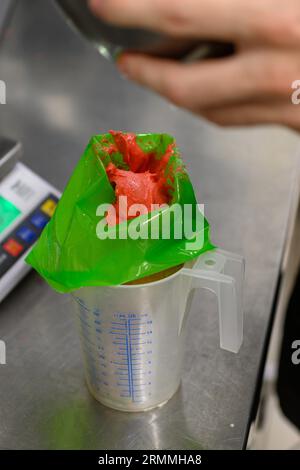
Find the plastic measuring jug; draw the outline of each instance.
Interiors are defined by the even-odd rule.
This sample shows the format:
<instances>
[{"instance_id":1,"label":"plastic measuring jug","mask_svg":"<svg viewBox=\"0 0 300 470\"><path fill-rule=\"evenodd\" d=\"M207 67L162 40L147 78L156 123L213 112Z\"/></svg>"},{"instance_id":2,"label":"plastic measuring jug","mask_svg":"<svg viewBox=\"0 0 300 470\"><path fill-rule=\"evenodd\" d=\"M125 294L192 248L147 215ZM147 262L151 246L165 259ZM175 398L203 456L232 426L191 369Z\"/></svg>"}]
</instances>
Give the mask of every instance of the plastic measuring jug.
<instances>
[{"instance_id":1,"label":"plastic measuring jug","mask_svg":"<svg viewBox=\"0 0 300 470\"><path fill-rule=\"evenodd\" d=\"M182 269L168 277L148 284L110 287L85 287L72 294L76 307L88 387L91 393L98 401L112 408L127 411L145 411L164 404L174 395L180 385L186 330L186 318L192 299L192 291L197 288L204 288L213 291L218 299L220 338L220 347L237 354L242 343L243 333L242 291L244 272L244 259L238 256L221 250L213 250L202 255L195 262L186 264Z\"/></svg>"}]
</instances>

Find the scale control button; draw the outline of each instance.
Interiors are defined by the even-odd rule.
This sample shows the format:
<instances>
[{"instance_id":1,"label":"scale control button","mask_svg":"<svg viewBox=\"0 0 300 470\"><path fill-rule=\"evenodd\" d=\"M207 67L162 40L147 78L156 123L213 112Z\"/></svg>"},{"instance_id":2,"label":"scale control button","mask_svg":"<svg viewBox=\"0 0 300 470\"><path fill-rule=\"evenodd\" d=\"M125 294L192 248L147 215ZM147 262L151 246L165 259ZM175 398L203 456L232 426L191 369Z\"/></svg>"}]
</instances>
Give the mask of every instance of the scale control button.
<instances>
[{"instance_id":1,"label":"scale control button","mask_svg":"<svg viewBox=\"0 0 300 470\"><path fill-rule=\"evenodd\" d=\"M33 230L26 226L22 226L16 233L17 237L21 239L24 242L28 244L30 244L34 243L37 239L37 235Z\"/></svg>"},{"instance_id":2,"label":"scale control button","mask_svg":"<svg viewBox=\"0 0 300 470\"><path fill-rule=\"evenodd\" d=\"M42 230L46 226L49 221L49 218L46 216L40 213L35 213L30 219L30 221L37 229Z\"/></svg>"},{"instance_id":3,"label":"scale control button","mask_svg":"<svg viewBox=\"0 0 300 470\"><path fill-rule=\"evenodd\" d=\"M3 249L10 255L14 257L18 257L24 250L24 246L22 245L12 238L11 238L6 241L7 242L3 245Z\"/></svg>"},{"instance_id":4,"label":"scale control button","mask_svg":"<svg viewBox=\"0 0 300 470\"><path fill-rule=\"evenodd\" d=\"M52 217L53 216L57 206L57 202L50 198L49 199L45 201L41 207L41 210L50 217Z\"/></svg>"}]
</instances>

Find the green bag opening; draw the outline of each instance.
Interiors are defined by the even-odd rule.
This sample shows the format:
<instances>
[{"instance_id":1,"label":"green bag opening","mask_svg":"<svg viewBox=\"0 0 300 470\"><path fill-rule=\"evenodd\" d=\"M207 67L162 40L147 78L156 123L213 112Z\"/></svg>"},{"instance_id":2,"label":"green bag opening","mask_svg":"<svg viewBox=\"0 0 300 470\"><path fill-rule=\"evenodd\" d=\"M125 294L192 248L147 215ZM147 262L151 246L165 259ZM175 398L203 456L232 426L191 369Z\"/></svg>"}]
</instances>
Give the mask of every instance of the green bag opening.
<instances>
[{"instance_id":1,"label":"green bag opening","mask_svg":"<svg viewBox=\"0 0 300 470\"><path fill-rule=\"evenodd\" d=\"M87 286L119 285L146 277L179 265L196 258L204 252L214 248L210 241L209 225L198 206L192 185L177 148L174 138L166 134L148 134L136 135L128 133L112 132L104 135L93 136L72 175L53 216L26 260L55 290L62 292L68 292ZM128 184L135 185L135 179L140 182L161 178L159 193L154 189L149 200L156 200L168 199L168 203L154 210L145 210L124 220L117 206L118 193L123 191L109 179L112 174L111 179L115 181L115 175L127 177ZM106 207L116 208L116 223L110 223ZM142 198L147 198L148 185L144 183L145 195L140 192Z\"/></svg>"}]
</instances>

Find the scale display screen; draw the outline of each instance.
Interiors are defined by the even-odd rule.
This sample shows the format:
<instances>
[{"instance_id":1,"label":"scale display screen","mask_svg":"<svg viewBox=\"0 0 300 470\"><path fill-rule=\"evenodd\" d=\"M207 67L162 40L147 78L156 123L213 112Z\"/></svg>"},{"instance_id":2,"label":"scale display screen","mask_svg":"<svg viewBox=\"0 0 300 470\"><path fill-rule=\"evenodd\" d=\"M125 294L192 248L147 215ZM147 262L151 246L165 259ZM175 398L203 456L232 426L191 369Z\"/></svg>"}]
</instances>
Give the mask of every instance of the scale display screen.
<instances>
[{"instance_id":1,"label":"scale display screen","mask_svg":"<svg viewBox=\"0 0 300 470\"><path fill-rule=\"evenodd\" d=\"M21 211L11 202L5 198L0 195L0 234L4 232L21 214Z\"/></svg>"}]
</instances>

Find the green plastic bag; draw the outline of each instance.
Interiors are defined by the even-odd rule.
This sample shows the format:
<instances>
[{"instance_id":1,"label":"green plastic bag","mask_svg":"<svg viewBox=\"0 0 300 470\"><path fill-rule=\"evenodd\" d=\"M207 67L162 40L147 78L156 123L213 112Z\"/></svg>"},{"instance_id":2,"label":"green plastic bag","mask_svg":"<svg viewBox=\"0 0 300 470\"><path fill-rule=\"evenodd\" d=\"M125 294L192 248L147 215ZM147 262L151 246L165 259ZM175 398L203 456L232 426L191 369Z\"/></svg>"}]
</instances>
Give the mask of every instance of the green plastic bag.
<instances>
[{"instance_id":1,"label":"green plastic bag","mask_svg":"<svg viewBox=\"0 0 300 470\"><path fill-rule=\"evenodd\" d=\"M168 207L154 211L123 222L116 226L105 227L99 235L99 221L102 228L105 224L105 215L99 216L98 207L102 204L114 204L116 199L115 191L107 176L106 168L111 161L116 167L127 170L128 166L120 148L114 150L115 136L111 133L92 137L64 192L54 215L26 260L55 290L62 292L69 292L85 286L119 285L145 277L184 263L197 257L202 253L213 248L209 236L209 225L198 207L193 188L180 156L173 137L166 134L145 134L136 136L136 144L147 154L154 155L156 160L162 159L168 148L172 149L165 173L170 186L170 202ZM179 224L182 228L182 236L178 235L174 227L178 220L178 214L175 209L189 207L188 224L183 217ZM163 221L169 219L170 229L167 237L162 228ZM143 238L138 238L139 233L143 233ZM155 220L156 232L152 224ZM189 229L185 231L185 226L189 225Z\"/></svg>"}]
</instances>

